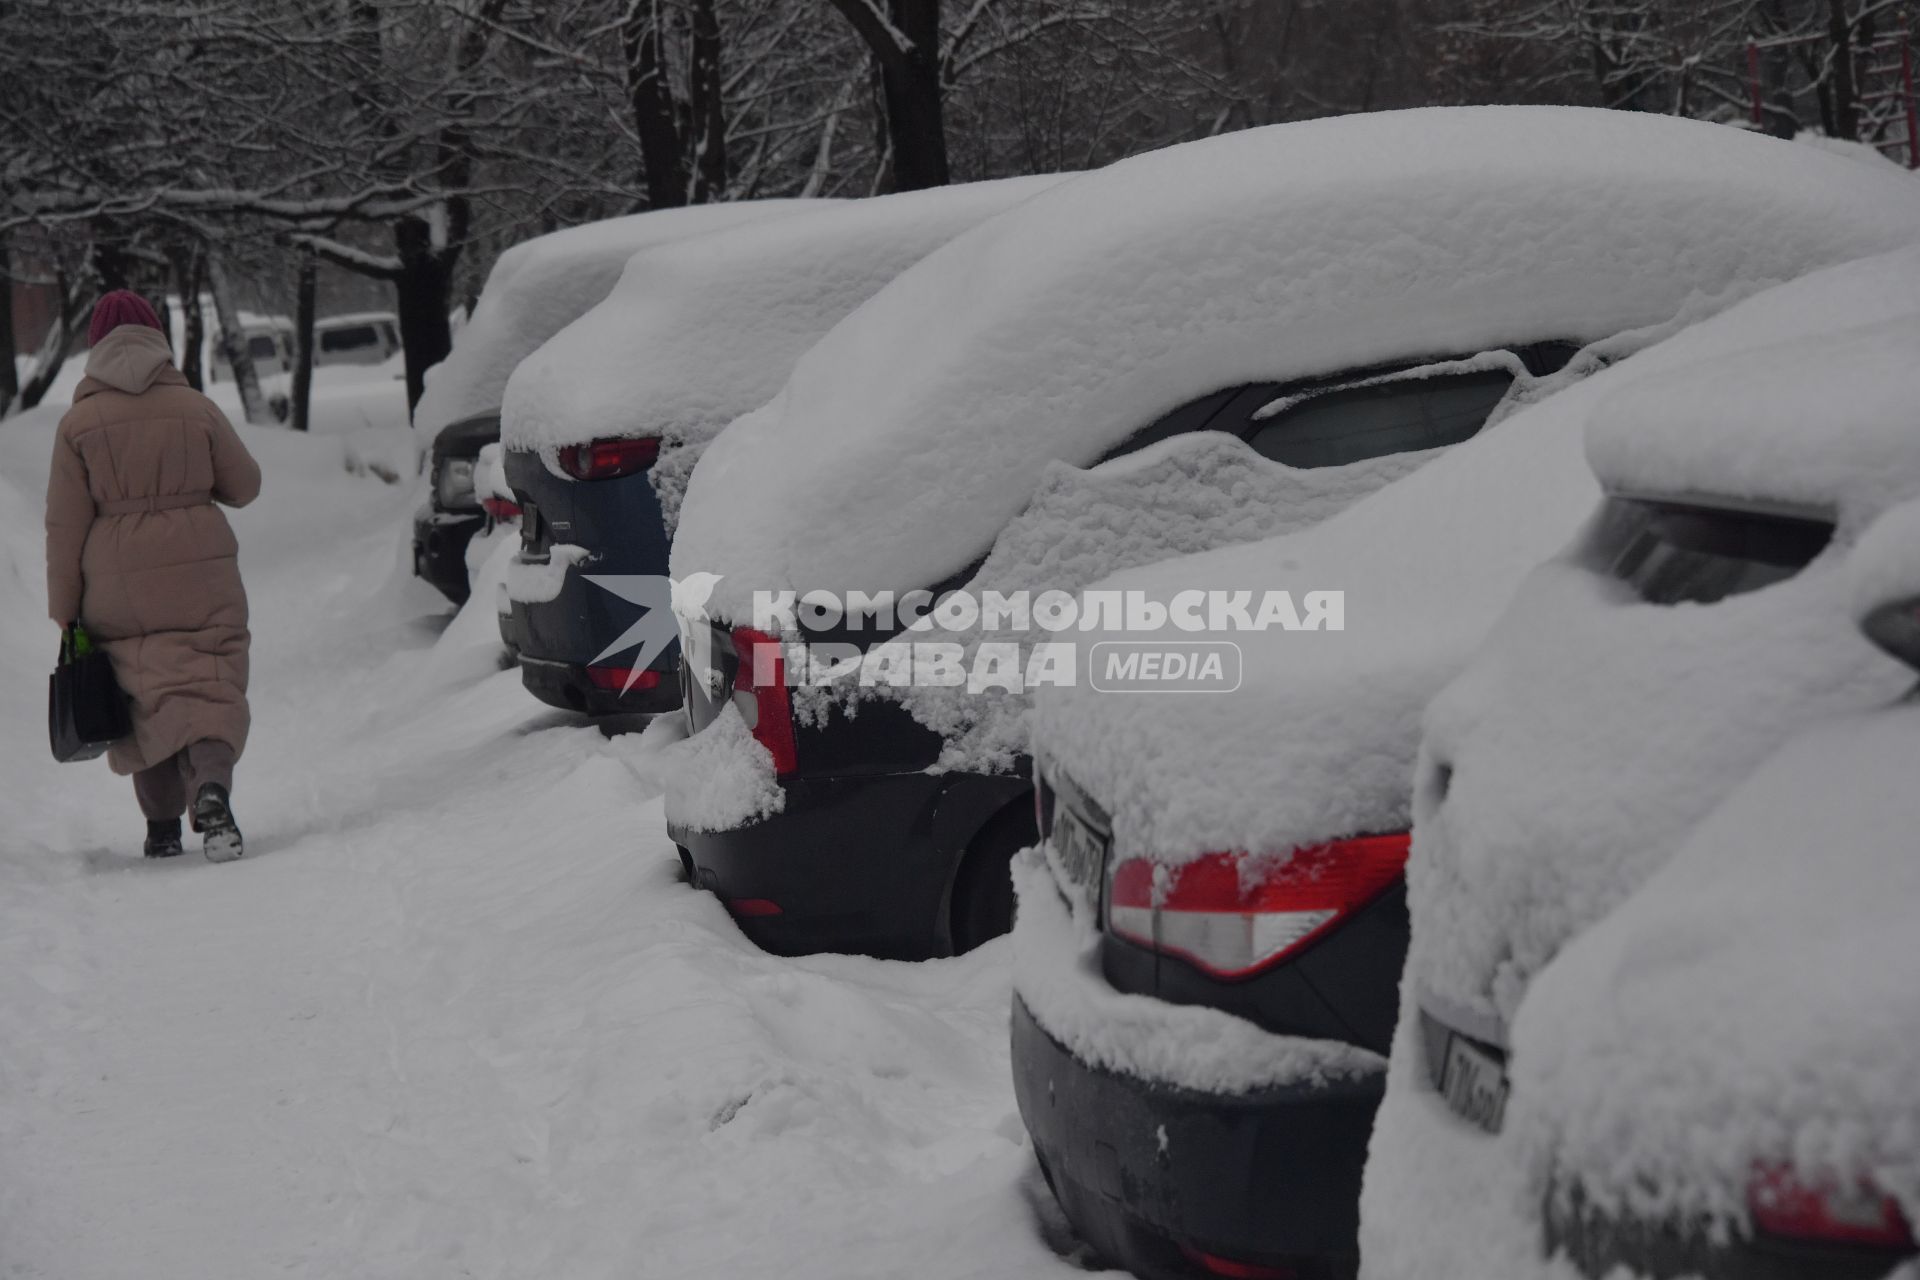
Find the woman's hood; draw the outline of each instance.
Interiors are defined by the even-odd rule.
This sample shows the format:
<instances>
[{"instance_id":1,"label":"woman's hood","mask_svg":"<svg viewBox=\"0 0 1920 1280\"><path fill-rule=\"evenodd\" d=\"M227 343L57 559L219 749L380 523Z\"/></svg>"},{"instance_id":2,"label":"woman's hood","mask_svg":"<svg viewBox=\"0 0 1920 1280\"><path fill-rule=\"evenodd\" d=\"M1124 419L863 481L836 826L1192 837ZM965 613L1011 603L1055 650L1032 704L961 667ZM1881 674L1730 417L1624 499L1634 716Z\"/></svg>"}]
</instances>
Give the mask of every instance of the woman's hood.
<instances>
[{"instance_id":1,"label":"woman's hood","mask_svg":"<svg viewBox=\"0 0 1920 1280\"><path fill-rule=\"evenodd\" d=\"M107 388L139 395L171 372L175 380L184 381L173 367L170 347L164 334L157 330L138 325L123 325L114 330L91 349L85 367L85 377L75 391L75 402Z\"/></svg>"}]
</instances>

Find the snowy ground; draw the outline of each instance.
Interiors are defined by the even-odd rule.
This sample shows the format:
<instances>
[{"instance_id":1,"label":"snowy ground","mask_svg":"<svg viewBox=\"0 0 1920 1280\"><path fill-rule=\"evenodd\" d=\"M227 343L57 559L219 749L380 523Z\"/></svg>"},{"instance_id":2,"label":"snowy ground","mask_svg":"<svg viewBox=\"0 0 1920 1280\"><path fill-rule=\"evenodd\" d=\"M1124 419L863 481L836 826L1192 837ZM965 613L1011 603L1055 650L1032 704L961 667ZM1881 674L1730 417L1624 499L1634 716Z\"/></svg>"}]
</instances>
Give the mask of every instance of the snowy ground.
<instances>
[{"instance_id":1,"label":"snowy ground","mask_svg":"<svg viewBox=\"0 0 1920 1280\"><path fill-rule=\"evenodd\" d=\"M0 1276L77 1280L250 1280L277 1274L307 1277L1000 1277L1080 1274L1047 1246L1060 1232L1015 1113L1006 1064L1007 944L958 960L912 965L839 958L779 961L748 947L712 898L682 886L636 737L615 738L535 704L464 627L446 635L435 597L405 575L404 528L419 492L343 469L340 441L247 430L267 472L265 497L235 518L254 612L254 735L235 789L250 856L238 864L143 863L131 788L100 765L54 766L39 727L56 632L44 621L38 522L54 413L43 410L0 424L0 708L10 726L0 753Z\"/></svg>"}]
</instances>

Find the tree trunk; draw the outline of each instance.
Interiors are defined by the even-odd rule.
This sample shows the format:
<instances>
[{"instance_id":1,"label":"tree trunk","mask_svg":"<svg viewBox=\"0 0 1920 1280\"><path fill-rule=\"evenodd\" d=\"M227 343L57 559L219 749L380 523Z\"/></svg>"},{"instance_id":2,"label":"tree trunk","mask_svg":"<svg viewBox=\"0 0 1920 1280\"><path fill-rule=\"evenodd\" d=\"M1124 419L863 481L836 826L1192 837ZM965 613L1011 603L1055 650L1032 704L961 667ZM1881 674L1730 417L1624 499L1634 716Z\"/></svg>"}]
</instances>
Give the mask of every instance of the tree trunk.
<instances>
[{"instance_id":1,"label":"tree trunk","mask_svg":"<svg viewBox=\"0 0 1920 1280\"><path fill-rule=\"evenodd\" d=\"M20 389L16 356L16 338L13 323L13 282L10 272L10 249L6 237L0 235L0 419L5 417L18 397Z\"/></svg>"},{"instance_id":2,"label":"tree trunk","mask_svg":"<svg viewBox=\"0 0 1920 1280\"><path fill-rule=\"evenodd\" d=\"M622 28L629 101L641 147L644 173L651 208L679 207L688 203L687 180L674 102L662 54L661 20L656 0L634 0Z\"/></svg>"},{"instance_id":3,"label":"tree trunk","mask_svg":"<svg viewBox=\"0 0 1920 1280\"><path fill-rule=\"evenodd\" d=\"M690 93L693 121L693 144L692 169L695 185L690 202L705 203L725 198L729 178L722 66L722 36L714 0L697 0L693 18Z\"/></svg>"},{"instance_id":4,"label":"tree trunk","mask_svg":"<svg viewBox=\"0 0 1920 1280\"><path fill-rule=\"evenodd\" d=\"M85 315L92 305L93 295L91 291L70 281L65 269L56 272L57 286L61 301L59 312L43 341L31 373L20 391L19 408L24 411L38 406L63 367L80 316Z\"/></svg>"},{"instance_id":5,"label":"tree trunk","mask_svg":"<svg viewBox=\"0 0 1920 1280\"><path fill-rule=\"evenodd\" d=\"M205 327L201 296L204 280L204 250L198 245L178 247L172 255L176 291L180 299L183 326L183 341L178 357L181 370L194 390L204 390L204 361Z\"/></svg>"},{"instance_id":6,"label":"tree trunk","mask_svg":"<svg viewBox=\"0 0 1920 1280\"><path fill-rule=\"evenodd\" d=\"M895 185L899 191L947 185L950 175L944 130L944 109L940 62L939 0L888 0L888 10L894 26L910 41L912 47L896 58L882 58L882 78Z\"/></svg>"},{"instance_id":7,"label":"tree trunk","mask_svg":"<svg viewBox=\"0 0 1920 1280\"><path fill-rule=\"evenodd\" d=\"M313 253L303 251L297 278L295 360L292 376L290 416L292 429L306 433L310 428L310 407L313 361L313 345L317 284L317 271Z\"/></svg>"},{"instance_id":8,"label":"tree trunk","mask_svg":"<svg viewBox=\"0 0 1920 1280\"><path fill-rule=\"evenodd\" d=\"M93 243L91 254L92 265L103 292L130 288L130 284L127 257L120 246L104 240Z\"/></svg>"},{"instance_id":9,"label":"tree trunk","mask_svg":"<svg viewBox=\"0 0 1920 1280\"><path fill-rule=\"evenodd\" d=\"M1763 51L1759 59L1764 132L1779 138L1790 139L1798 132L1799 123L1793 102L1791 85L1792 53L1784 39L1774 38ZM1760 38L1781 37L1793 30L1782 0L1758 0L1753 13Z\"/></svg>"},{"instance_id":10,"label":"tree trunk","mask_svg":"<svg viewBox=\"0 0 1920 1280\"><path fill-rule=\"evenodd\" d=\"M262 425L270 420L247 339L224 263L216 254L208 253L207 272L221 333L221 349L233 373L246 422Z\"/></svg>"},{"instance_id":11,"label":"tree trunk","mask_svg":"<svg viewBox=\"0 0 1920 1280\"><path fill-rule=\"evenodd\" d=\"M1830 130L1833 136L1852 141L1858 141L1858 105L1855 79L1853 31L1847 14L1845 0L1828 0L1830 42L1833 73L1832 80L1832 119Z\"/></svg>"},{"instance_id":12,"label":"tree trunk","mask_svg":"<svg viewBox=\"0 0 1920 1280\"><path fill-rule=\"evenodd\" d=\"M454 254L435 248L429 223L421 217L407 217L395 224L395 237L401 268L395 279L397 307L405 359L409 417L424 391L424 372L447 356L452 345L449 315Z\"/></svg>"}]
</instances>

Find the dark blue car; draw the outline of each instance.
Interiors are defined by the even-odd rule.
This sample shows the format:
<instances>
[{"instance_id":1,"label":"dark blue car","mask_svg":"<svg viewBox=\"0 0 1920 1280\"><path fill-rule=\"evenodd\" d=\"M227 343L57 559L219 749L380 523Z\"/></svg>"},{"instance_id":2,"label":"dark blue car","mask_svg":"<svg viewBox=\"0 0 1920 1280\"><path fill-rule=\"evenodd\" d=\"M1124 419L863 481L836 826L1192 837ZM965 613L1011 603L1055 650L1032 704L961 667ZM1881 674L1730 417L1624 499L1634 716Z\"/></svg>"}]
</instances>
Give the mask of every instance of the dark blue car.
<instances>
[{"instance_id":1,"label":"dark blue car","mask_svg":"<svg viewBox=\"0 0 1920 1280\"><path fill-rule=\"evenodd\" d=\"M657 436L593 441L557 449L550 464L541 451L509 449L505 454L505 475L521 509L522 544L507 582L513 611L507 624L527 690L550 705L594 716L655 713L679 706L679 645L671 619L667 572L670 541L659 500L647 474L660 454ZM639 665L650 618L668 640Z\"/></svg>"},{"instance_id":2,"label":"dark blue car","mask_svg":"<svg viewBox=\"0 0 1920 1280\"><path fill-rule=\"evenodd\" d=\"M794 364L821 336L899 273L954 236L1064 179L1044 176L968 184L861 200L759 202L768 213L748 223L677 241L636 255L606 299L521 363L510 380L503 403L506 478L524 512L522 550L508 578L510 643L517 644L525 686L549 704L593 715L653 713L679 707L679 644L668 579L668 551L680 498L703 451L734 419L763 405L780 390Z\"/></svg>"}]
</instances>

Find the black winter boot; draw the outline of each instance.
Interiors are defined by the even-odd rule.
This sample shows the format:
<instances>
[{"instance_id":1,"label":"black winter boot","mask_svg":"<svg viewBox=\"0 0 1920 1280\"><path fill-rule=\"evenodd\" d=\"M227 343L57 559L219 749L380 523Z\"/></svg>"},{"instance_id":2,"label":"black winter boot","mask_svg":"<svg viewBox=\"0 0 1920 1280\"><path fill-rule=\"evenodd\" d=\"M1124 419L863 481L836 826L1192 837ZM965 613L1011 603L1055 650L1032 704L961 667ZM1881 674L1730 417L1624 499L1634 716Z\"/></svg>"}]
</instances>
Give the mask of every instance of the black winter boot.
<instances>
[{"instance_id":1,"label":"black winter boot","mask_svg":"<svg viewBox=\"0 0 1920 1280\"><path fill-rule=\"evenodd\" d=\"M181 821L177 818L163 821L148 820L148 831L144 846L144 855L149 858L164 858L178 856L184 852Z\"/></svg>"},{"instance_id":2,"label":"black winter boot","mask_svg":"<svg viewBox=\"0 0 1920 1280\"><path fill-rule=\"evenodd\" d=\"M242 836L233 818L226 789L217 783L206 783L200 789L193 805L193 826L203 835L203 854L209 862L228 862L240 858L244 852Z\"/></svg>"}]
</instances>

